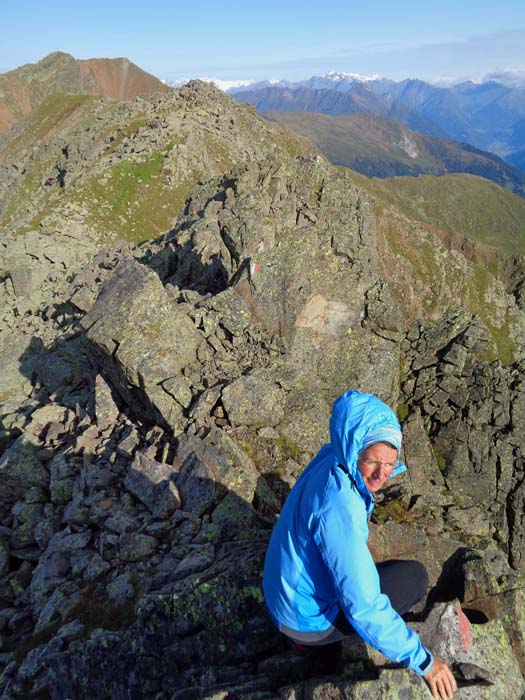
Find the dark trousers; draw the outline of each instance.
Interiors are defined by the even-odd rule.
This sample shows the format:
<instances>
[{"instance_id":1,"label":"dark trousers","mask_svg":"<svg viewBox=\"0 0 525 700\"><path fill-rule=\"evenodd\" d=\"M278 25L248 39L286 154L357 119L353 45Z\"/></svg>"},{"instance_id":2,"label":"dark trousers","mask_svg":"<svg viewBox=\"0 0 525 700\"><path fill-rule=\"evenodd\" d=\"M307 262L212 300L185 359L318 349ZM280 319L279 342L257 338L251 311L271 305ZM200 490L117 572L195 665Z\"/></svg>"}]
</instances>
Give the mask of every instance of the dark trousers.
<instances>
[{"instance_id":1,"label":"dark trousers","mask_svg":"<svg viewBox=\"0 0 525 700\"><path fill-rule=\"evenodd\" d=\"M389 597L392 607L401 615L405 614L419 601L424 597L428 586L428 575L426 569L420 562L412 560L388 560L377 565L380 581L381 592ZM341 611L330 627L322 632L298 632L281 625L280 631L293 641L303 645L309 645L322 646L340 641L355 632L352 626Z\"/></svg>"}]
</instances>

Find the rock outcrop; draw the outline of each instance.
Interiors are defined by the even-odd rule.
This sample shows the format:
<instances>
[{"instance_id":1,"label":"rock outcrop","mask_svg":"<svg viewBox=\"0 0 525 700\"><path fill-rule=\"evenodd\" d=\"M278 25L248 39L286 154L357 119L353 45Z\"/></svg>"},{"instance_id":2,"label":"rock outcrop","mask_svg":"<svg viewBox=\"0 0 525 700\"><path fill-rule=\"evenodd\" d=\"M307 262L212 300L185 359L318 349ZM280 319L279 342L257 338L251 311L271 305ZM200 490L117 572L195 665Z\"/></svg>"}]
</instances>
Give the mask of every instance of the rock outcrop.
<instances>
[{"instance_id":1,"label":"rock outcrop","mask_svg":"<svg viewBox=\"0 0 525 700\"><path fill-rule=\"evenodd\" d=\"M163 236L140 245L119 242L104 248L94 237L77 235L65 251L64 238L31 235L5 247L2 293L7 304L0 333L8 371L3 375L0 450L0 698L210 698L267 699L428 697L424 682L375 654L356 638L345 641L340 658L298 657L286 649L266 614L260 586L264 554L273 522L302 468L326 440L331 402L349 387L375 393L395 407L403 421L408 474L389 483L375 511L369 546L376 558L421 558L430 572L431 590L412 622L436 649L456 664L464 682L458 698L517 699L525 694L523 461L523 358L505 364L494 358L493 328L465 308L437 310L433 322L420 321L395 301L398 290L385 276L372 205L346 172L332 168L319 155L286 157L280 144L262 158L271 125L257 126L261 140L228 171L195 184L175 225ZM204 98L212 88L192 85L182 98L200 120L221 131L230 109L226 102L211 107ZM156 105L164 125L181 118L178 107L161 97ZM512 313L517 329L524 321L518 307ZM523 357L523 348L516 342L514 354Z\"/></svg>"}]
</instances>

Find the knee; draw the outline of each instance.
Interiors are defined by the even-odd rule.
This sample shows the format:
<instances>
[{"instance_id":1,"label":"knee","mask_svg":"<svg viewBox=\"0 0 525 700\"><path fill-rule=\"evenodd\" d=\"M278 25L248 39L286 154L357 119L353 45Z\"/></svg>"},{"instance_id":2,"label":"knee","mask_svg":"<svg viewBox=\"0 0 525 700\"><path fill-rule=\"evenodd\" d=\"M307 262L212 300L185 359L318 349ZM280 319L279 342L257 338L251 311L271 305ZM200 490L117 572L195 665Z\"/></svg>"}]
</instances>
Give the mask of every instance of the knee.
<instances>
[{"instance_id":1,"label":"knee","mask_svg":"<svg viewBox=\"0 0 525 700\"><path fill-rule=\"evenodd\" d=\"M419 599L423 598L429 586L429 576L426 567L420 562L415 560L411 560L406 562L409 567L409 572L410 577L414 583L414 588L416 589Z\"/></svg>"}]
</instances>

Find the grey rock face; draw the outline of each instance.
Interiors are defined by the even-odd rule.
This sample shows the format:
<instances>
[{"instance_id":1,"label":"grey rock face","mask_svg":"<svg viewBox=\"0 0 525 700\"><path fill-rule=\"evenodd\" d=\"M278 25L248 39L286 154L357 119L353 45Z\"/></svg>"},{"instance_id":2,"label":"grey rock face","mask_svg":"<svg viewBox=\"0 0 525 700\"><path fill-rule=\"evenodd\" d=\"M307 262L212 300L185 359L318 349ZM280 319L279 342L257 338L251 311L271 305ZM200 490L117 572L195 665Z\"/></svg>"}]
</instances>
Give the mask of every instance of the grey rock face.
<instances>
[{"instance_id":1,"label":"grey rock face","mask_svg":"<svg viewBox=\"0 0 525 700\"><path fill-rule=\"evenodd\" d=\"M230 512L226 520L232 526L238 518L251 520L252 512L250 506L254 496L258 474L251 459L237 444L220 431L214 430L204 440L192 439L182 441L177 454L177 461L181 464L176 483L181 495L183 509L201 516L206 512L215 513L225 498L229 498L228 502L222 506Z\"/></svg>"},{"instance_id":2,"label":"grey rock face","mask_svg":"<svg viewBox=\"0 0 525 700\"><path fill-rule=\"evenodd\" d=\"M32 486L47 487L49 480L49 473L45 467L38 458L37 454L38 450L21 435L10 448L5 451L0 459L0 473L2 477L2 488L0 498L0 502L3 506L12 504L17 500L25 495L27 489Z\"/></svg>"},{"instance_id":3,"label":"grey rock face","mask_svg":"<svg viewBox=\"0 0 525 700\"><path fill-rule=\"evenodd\" d=\"M511 368L481 360L480 355L487 347L487 331L479 322L460 312L452 312L441 321L428 326L413 343L410 375L404 386L404 400L427 434L432 436L432 450L440 472L433 481L437 487L444 482L450 492L447 519L453 527L475 537L489 537L497 533L498 540L507 542L511 560L516 568L522 568L523 522L519 514L522 495L522 461L521 440L518 436L520 418L514 422L510 416L519 414L521 378L520 363ZM422 484L426 497L433 491ZM440 500L434 487L434 501Z\"/></svg>"},{"instance_id":4,"label":"grey rock face","mask_svg":"<svg viewBox=\"0 0 525 700\"><path fill-rule=\"evenodd\" d=\"M121 106L119 116L146 119L126 136L122 125L101 145L94 134L109 125L105 113L64 158L62 140L48 142L54 161L46 174L48 193L60 184L49 177L63 164L66 193L90 179L82 164L98 162L97 176L108 186L112 175L103 168L142 163L163 148L159 177L173 189L197 170L208 177L196 185L171 233L138 247L116 244L83 264L84 246L70 254L60 250L61 235L30 237L3 268L0 294L14 307L5 315L6 371L0 463L0 696L9 700L32 696L178 698L315 698L428 697L423 680L396 668L355 639L345 642L339 667L329 669L317 660L298 658L286 651L266 612L260 587L263 562L271 527L288 492L306 464L326 440L331 402L349 387L375 393L396 408L404 420L405 454L410 473L389 483L375 511L369 546L376 558L419 558L428 566L432 589L421 631L441 653L464 664L492 666L495 684L461 689L462 697L514 700L524 693L523 488L525 394L522 363L504 366L485 358L493 349L486 327L470 313L437 309L433 323L420 323L394 301L396 288L380 273L384 255L370 204L346 172L334 170L318 157L285 158L272 127L206 86L192 85L182 93ZM70 211L73 231L83 230L86 213ZM251 138L236 142L233 137L244 124L252 124ZM465 623L458 603L441 603L457 598L476 624ZM420 293L419 281L402 278L414 296ZM469 624L471 649L461 647L465 624ZM30 244L42 247L24 269ZM225 138L235 141L227 154L218 148Z\"/></svg>"},{"instance_id":5,"label":"grey rock face","mask_svg":"<svg viewBox=\"0 0 525 700\"><path fill-rule=\"evenodd\" d=\"M169 465L159 463L147 457L143 454L137 453L124 480L125 486L148 507L155 518L169 517L181 504L179 495L176 485L171 479L174 469Z\"/></svg>"},{"instance_id":6,"label":"grey rock face","mask_svg":"<svg viewBox=\"0 0 525 700\"><path fill-rule=\"evenodd\" d=\"M31 394L33 389L31 378L33 369L32 360L41 347L31 342L31 338L24 334L16 334L0 333L2 345L3 361L3 370L0 376L0 391L2 399L2 406L1 410L2 418L15 412L18 408Z\"/></svg>"},{"instance_id":7,"label":"grey rock face","mask_svg":"<svg viewBox=\"0 0 525 700\"><path fill-rule=\"evenodd\" d=\"M171 303L157 275L143 266L131 260L121 262L112 277L108 280L94 306L82 321L90 340L96 349L99 361L106 374L125 401L136 413L154 421L161 420L177 431L182 427L182 407L162 385L163 381L180 375L183 368L195 361L200 337L187 315Z\"/></svg>"},{"instance_id":8,"label":"grey rock face","mask_svg":"<svg viewBox=\"0 0 525 700\"><path fill-rule=\"evenodd\" d=\"M102 433L111 428L112 428L118 417L119 411L113 399L110 388L104 380L102 376L98 375L96 379L95 388L95 413L97 421L97 425Z\"/></svg>"},{"instance_id":9,"label":"grey rock face","mask_svg":"<svg viewBox=\"0 0 525 700\"><path fill-rule=\"evenodd\" d=\"M222 401L228 417L233 426L248 425L258 427L278 424L283 417L286 400L286 394L276 378L276 373L260 369L239 378L224 388L222 392Z\"/></svg>"},{"instance_id":10,"label":"grey rock face","mask_svg":"<svg viewBox=\"0 0 525 700\"><path fill-rule=\"evenodd\" d=\"M525 684L516 659L502 664L501 658L509 659L510 643L500 620L495 620L484 625L471 625L459 605L448 604L435 607L427 621L420 626L421 638L440 655L448 663L457 667L457 676L466 682L460 692L462 697L471 698L505 698L520 697L525 690ZM490 681L485 686L484 680ZM495 651L496 644L500 650Z\"/></svg>"},{"instance_id":11,"label":"grey rock face","mask_svg":"<svg viewBox=\"0 0 525 700\"><path fill-rule=\"evenodd\" d=\"M12 294L11 303L22 304L24 310L35 310L42 304L49 303L49 297L60 292L60 286L66 286L65 270L70 274L88 261L96 251L96 241L84 231L80 230L73 223L67 232L50 235L34 232L21 236L3 238L0 248L0 278L5 282L0 287L0 298L7 302L9 294ZM5 283L10 279L10 284Z\"/></svg>"},{"instance_id":12,"label":"grey rock face","mask_svg":"<svg viewBox=\"0 0 525 700\"><path fill-rule=\"evenodd\" d=\"M289 344L290 365L308 381L319 377L332 397L352 386L374 392L388 400L396 402L399 351L394 342L402 330L377 332L390 314L390 327L400 316L386 290L376 293L377 303L370 298L366 312L365 294L378 283L374 219L366 198L342 172L335 175L321 159L310 157L281 162L271 160L234 170L230 176L204 186L188 199L184 216L166 239L173 259L166 269L175 271L165 279L171 284L213 294L212 301L203 302L200 306L212 309L217 302L222 304L221 293L227 286L230 297L234 289L243 300L247 315L273 335L279 336ZM206 318L208 341L213 343L210 333L215 323L213 313ZM226 332L236 335L225 320ZM362 323L368 313L369 323Z\"/></svg>"}]
</instances>

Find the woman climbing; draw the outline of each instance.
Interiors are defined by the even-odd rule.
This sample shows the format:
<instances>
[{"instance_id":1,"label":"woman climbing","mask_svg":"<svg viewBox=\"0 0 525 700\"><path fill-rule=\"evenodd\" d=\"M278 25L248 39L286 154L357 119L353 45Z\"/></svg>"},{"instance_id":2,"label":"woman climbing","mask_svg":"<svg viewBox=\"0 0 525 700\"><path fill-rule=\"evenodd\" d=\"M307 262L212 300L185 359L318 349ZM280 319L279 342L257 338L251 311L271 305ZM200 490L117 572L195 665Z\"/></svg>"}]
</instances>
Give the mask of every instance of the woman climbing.
<instances>
[{"instance_id":1,"label":"woman climbing","mask_svg":"<svg viewBox=\"0 0 525 700\"><path fill-rule=\"evenodd\" d=\"M424 678L435 698L450 700L456 689L455 677L444 661L424 647L415 631L409 628L401 616L424 596L428 583L427 571L418 561L388 561L375 565L367 545L368 521L374 505L374 495L390 477L405 471L406 467L398 460L402 437L399 424L391 409L374 396L349 390L335 402L330 422L330 443L323 447L302 473L288 496L272 534L265 561L263 588L269 612L278 629L295 644L310 647L327 646L357 632L365 642L393 661L401 663Z\"/></svg>"}]
</instances>

